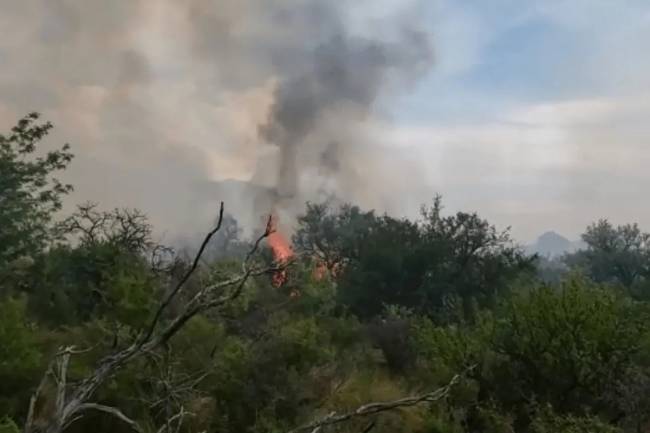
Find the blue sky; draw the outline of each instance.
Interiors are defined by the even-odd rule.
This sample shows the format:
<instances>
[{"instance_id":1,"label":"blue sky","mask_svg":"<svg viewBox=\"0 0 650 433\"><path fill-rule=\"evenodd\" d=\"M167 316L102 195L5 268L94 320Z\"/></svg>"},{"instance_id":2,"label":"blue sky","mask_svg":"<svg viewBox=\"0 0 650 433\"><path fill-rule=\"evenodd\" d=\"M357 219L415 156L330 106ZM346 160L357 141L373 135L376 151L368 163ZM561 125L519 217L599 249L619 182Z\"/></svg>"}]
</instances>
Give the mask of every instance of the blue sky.
<instances>
[{"instance_id":1,"label":"blue sky","mask_svg":"<svg viewBox=\"0 0 650 433\"><path fill-rule=\"evenodd\" d=\"M431 120L432 108L444 118L450 118L494 113L494 107L505 107L515 103L528 103L605 95L619 92L629 78L639 83L646 70L635 70L635 66L647 66L648 62L643 59L650 34L650 6L644 1L571 0L513 1L493 0L489 1L435 1L422 3L427 13L428 26L434 35L438 63L428 78L422 82L401 111L404 117Z\"/></svg>"},{"instance_id":2,"label":"blue sky","mask_svg":"<svg viewBox=\"0 0 650 433\"><path fill-rule=\"evenodd\" d=\"M641 195L650 182L644 167L649 162L648 93L650 65L647 54L650 43L650 3L643 1L574 0L570 1L439 1L426 3L428 25L434 35L437 63L431 72L395 110L393 120L404 128L410 124L414 133L404 132L401 142L412 141L418 159L429 161L430 181L431 186L439 188L453 208L475 208L502 224L511 224L518 239L530 240L546 229L554 229L575 238L590 220L606 216L617 222L636 221L649 226L648 210ZM457 177L454 172L470 171Z\"/></svg>"}]
</instances>

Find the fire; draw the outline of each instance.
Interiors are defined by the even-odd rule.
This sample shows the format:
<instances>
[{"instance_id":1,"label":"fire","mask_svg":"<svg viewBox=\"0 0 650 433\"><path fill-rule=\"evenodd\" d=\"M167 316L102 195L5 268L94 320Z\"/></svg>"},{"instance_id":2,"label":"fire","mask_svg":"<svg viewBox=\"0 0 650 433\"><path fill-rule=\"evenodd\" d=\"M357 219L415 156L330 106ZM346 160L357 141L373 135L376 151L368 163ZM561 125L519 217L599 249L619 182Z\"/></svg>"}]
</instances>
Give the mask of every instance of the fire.
<instances>
[{"instance_id":1,"label":"fire","mask_svg":"<svg viewBox=\"0 0 650 433\"><path fill-rule=\"evenodd\" d=\"M266 240L272 252L274 260L278 264L285 264L295 255L289 241L278 228L278 224L277 217L272 217L269 223L271 231ZM312 278L318 282L330 276L335 278L339 273L341 268L340 263L334 263L329 266L324 260L316 260L312 273ZM288 276L286 270L281 270L274 273L272 277L272 282L275 287L281 287L287 282ZM294 290L289 297L293 298L296 297L298 292Z\"/></svg>"},{"instance_id":2,"label":"fire","mask_svg":"<svg viewBox=\"0 0 650 433\"><path fill-rule=\"evenodd\" d=\"M336 278L340 274L341 270L341 266L340 262L333 263L328 266L327 262L323 260L317 258L316 264L313 270L312 275L316 281L320 281L328 277Z\"/></svg>"},{"instance_id":3,"label":"fire","mask_svg":"<svg viewBox=\"0 0 650 433\"><path fill-rule=\"evenodd\" d=\"M275 261L279 264L286 263L293 255L293 251L289 242L285 236L278 230L276 218L271 220L272 227L272 231L267 238L267 242L272 251ZM286 269L275 273L272 278L274 286L278 287L286 283L287 277Z\"/></svg>"},{"instance_id":4,"label":"fire","mask_svg":"<svg viewBox=\"0 0 650 433\"><path fill-rule=\"evenodd\" d=\"M315 266L313 270L312 277L313 275L314 280L319 281L323 280L327 275L328 270L327 267L323 261L318 261Z\"/></svg>"}]
</instances>

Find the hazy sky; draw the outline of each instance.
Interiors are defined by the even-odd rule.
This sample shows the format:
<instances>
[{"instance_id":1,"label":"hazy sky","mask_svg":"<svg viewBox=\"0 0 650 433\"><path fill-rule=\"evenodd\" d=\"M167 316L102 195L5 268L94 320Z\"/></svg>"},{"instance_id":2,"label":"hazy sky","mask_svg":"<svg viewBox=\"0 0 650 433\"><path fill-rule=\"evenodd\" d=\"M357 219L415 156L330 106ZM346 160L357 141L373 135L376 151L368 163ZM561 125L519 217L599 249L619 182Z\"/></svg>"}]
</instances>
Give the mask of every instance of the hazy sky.
<instances>
[{"instance_id":1,"label":"hazy sky","mask_svg":"<svg viewBox=\"0 0 650 433\"><path fill-rule=\"evenodd\" d=\"M551 228L574 239L590 221L605 216L616 222L637 221L650 230L650 207L645 194L650 182L650 59L650 4L645 0L473 0L366 0L333 2L329 0L22 0L0 0L0 125L4 130L26 111L40 111L58 127L48 143L70 142L77 156L66 176L77 188L69 203L92 199L108 206L139 206L166 230L196 230L215 206L195 193L209 181L232 179L265 183L267 174L259 166L274 166L277 149L261 139L257 128L267 120L277 86L298 70L307 72L320 42L342 33L351 40L365 39L390 44L390 35L413 29L428 34L434 59L413 71L381 70L382 89L372 94L367 111L355 108L342 133L335 115L319 122L318 139L361 142L337 149L337 172L302 173L304 183L318 176L344 198L404 215L416 215L420 203L441 192L449 210L475 210L501 227L511 226L515 237L525 242ZM305 167L317 160L306 151Z\"/></svg>"}]
</instances>

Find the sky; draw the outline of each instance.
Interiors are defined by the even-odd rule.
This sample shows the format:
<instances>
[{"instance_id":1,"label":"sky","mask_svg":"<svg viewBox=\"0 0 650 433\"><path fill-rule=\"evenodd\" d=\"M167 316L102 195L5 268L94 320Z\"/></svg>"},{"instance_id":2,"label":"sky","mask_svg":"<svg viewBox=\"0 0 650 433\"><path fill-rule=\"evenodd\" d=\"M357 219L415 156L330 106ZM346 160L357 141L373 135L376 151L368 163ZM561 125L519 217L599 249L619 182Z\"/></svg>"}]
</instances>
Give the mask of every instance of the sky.
<instances>
[{"instance_id":1,"label":"sky","mask_svg":"<svg viewBox=\"0 0 650 433\"><path fill-rule=\"evenodd\" d=\"M551 229L575 240L592 220L609 217L614 223L637 222L650 231L650 205L644 196L650 183L650 56L650 4L645 0L405 0L346 1L280 0L271 3L258 0L24 0L0 0L0 97L0 128L6 130L22 115L35 109L56 125L47 147L69 141L76 157L65 178L76 186L66 206L92 199L107 208L118 206L140 207L163 232L194 231L210 222L219 198L204 191L228 179L271 186L277 173L279 145L265 142L259 127L269 123L284 89L317 70L319 48L349 47L350 57L344 62L345 84L368 88L359 101L332 102L309 130L297 158L302 201L319 199L321 191L396 215L415 217L421 204L442 193L447 211L476 211L524 243ZM255 221L253 199L230 192L226 206L241 221ZM377 47L390 59L365 70L368 64L349 60L370 46ZM331 142L354 143L335 146L336 169L322 170ZM427 37L427 46L418 51L402 36L416 33ZM397 53L408 49L413 53L405 65ZM327 43L342 34L343 45Z\"/></svg>"},{"instance_id":2,"label":"sky","mask_svg":"<svg viewBox=\"0 0 650 433\"><path fill-rule=\"evenodd\" d=\"M650 180L650 155L648 119L650 104L648 93L650 59L645 53L650 39L650 3L643 1L495 1L439 1L430 13L436 44L438 64L403 104L397 116L402 127L395 129L396 140L409 145L420 159L428 161L428 182L442 192L451 208L476 209L491 220L511 226L516 238L529 240L546 230L554 230L575 239L589 222L598 218L608 218L618 223L637 221L647 228L650 224L649 209L644 196Z\"/></svg>"}]
</instances>

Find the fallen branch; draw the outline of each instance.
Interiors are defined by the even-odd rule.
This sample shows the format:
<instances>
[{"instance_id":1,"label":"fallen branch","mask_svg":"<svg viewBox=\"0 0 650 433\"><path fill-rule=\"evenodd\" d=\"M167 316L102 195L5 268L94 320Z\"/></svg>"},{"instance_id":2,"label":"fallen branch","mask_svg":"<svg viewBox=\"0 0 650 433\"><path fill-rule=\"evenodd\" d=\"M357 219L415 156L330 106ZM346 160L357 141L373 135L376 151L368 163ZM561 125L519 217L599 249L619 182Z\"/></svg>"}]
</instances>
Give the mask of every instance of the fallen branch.
<instances>
[{"instance_id":1,"label":"fallen branch","mask_svg":"<svg viewBox=\"0 0 650 433\"><path fill-rule=\"evenodd\" d=\"M79 409L79 413L88 410L94 410L106 413L117 418L130 426L134 431L139 432L143 431L136 422L127 416L121 411L117 408L105 405L94 403L83 403Z\"/></svg>"},{"instance_id":2,"label":"fallen branch","mask_svg":"<svg viewBox=\"0 0 650 433\"><path fill-rule=\"evenodd\" d=\"M325 417L289 431L288 433L298 433L308 431L312 433L318 433L325 427L349 421L358 418L371 416L383 412L391 411L399 408L410 407L424 403L432 403L443 399L448 396L452 388L460 382L462 375L457 373L447 385L430 392L419 395L407 397L392 401L367 403L350 412L339 414L332 412ZM375 424L371 423L370 428Z\"/></svg>"}]
</instances>

